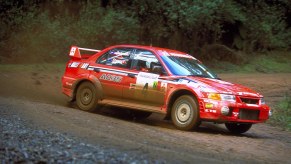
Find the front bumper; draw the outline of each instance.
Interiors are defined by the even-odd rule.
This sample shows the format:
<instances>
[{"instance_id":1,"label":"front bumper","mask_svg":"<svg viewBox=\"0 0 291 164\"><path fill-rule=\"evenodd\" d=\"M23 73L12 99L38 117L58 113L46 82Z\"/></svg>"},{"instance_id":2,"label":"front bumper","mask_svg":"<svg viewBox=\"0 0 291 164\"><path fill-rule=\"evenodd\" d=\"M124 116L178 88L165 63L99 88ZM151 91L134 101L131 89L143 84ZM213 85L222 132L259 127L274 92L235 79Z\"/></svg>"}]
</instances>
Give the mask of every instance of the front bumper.
<instances>
[{"instance_id":1,"label":"front bumper","mask_svg":"<svg viewBox=\"0 0 291 164\"><path fill-rule=\"evenodd\" d=\"M202 120L206 120L221 123L229 122L248 123L259 123L264 122L269 118L270 110L269 106L268 106L264 104L259 105L255 104L250 104L234 102L227 102L217 101L206 99L202 100L201 99L199 103L200 109L200 117ZM225 113L222 109L225 107L229 108L229 112Z\"/></svg>"}]
</instances>

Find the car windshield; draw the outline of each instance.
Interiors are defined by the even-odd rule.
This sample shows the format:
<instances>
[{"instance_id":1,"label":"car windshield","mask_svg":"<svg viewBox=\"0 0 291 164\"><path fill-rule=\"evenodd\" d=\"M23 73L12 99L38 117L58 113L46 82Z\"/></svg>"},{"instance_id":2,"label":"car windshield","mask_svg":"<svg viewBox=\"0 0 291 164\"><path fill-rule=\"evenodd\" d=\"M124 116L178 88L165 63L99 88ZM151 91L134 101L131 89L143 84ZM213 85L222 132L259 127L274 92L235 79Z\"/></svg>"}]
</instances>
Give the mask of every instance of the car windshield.
<instances>
[{"instance_id":1,"label":"car windshield","mask_svg":"<svg viewBox=\"0 0 291 164\"><path fill-rule=\"evenodd\" d=\"M218 78L217 75L212 72L204 65L199 61L194 58L193 58L186 56L176 56L162 55L161 57L164 62L169 70L170 70L172 74L182 76L197 76L201 77L217 79Z\"/></svg>"}]
</instances>

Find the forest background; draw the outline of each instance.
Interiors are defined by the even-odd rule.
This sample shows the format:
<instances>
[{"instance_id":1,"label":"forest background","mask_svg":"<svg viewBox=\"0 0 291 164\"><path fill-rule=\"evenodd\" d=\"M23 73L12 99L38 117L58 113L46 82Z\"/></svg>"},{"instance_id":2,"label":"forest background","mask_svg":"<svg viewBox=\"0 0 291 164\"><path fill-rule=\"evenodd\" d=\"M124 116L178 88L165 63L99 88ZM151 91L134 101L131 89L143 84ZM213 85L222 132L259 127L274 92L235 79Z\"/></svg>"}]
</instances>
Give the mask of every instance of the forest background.
<instances>
[{"instance_id":1,"label":"forest background","mask_svg":"<svg viewBox=\"0 0 291 164\"><path fill-rule=\"evenodd\" d=\"M253 61L255 55L258 61L263 61L262 65L283 63L290 59L291 35L291 1L287 0L186 0L162 0L157 1L145 0L71 0L0 0L0 51L0 63L13 63L66 62L70 45L76 45L83 47L102 49L113 44L133 44L150 45L179 50L189 53L206 63L211 67L228 70L237 65L245 65ZM261 71L272 71L272 68L265 67L260 68L253 68ZM286 70L284 63L281 70Z\"/></svg>"}]
</instances>

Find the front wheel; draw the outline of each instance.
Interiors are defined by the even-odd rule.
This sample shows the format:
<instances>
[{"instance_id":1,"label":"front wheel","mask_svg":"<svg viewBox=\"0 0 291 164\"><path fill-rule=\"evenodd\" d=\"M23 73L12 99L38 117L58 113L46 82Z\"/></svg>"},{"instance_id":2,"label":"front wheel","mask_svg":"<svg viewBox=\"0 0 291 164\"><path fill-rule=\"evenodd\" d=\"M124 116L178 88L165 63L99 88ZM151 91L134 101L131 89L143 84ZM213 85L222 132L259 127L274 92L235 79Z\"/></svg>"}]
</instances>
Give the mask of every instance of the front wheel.
<instances>
[{"instance_id":1,"label":"front wheel","mask_svg":"<svg viewBox=\"0 0 291 164\"><path fill-rule=\"evenodd\" d=\"M225 123L226 128L232 133L237 134L239 134L247 132L252 126L252 124L248 123Z\"/></svg>"},{"instance_id":2,"label":"front wheel","mask_svg":"<svg viewBox=\"0 0 291 164\"><path fill-rule=\"evenodd\" d=\"M78 108L85 111L92 112L95 110L96 110L98 104L97 99L97 92L95 87L92 83L88 82L84 82L78 87L76 97L77 106L80 107Z\"/></svg>"},{"instance_id":3,"label":"front wheel","mask_svg":"<svg viewBox=\"0 0 291 164\"><path fill-rule=\"evenodd\" d=\"M191 96L189 95L183 95L176 100L172 108L171 113L171 117L173 122L177 129L188 131L197 128L200 124L199 109L197 101Z\"/></svg>"}]
</instances>

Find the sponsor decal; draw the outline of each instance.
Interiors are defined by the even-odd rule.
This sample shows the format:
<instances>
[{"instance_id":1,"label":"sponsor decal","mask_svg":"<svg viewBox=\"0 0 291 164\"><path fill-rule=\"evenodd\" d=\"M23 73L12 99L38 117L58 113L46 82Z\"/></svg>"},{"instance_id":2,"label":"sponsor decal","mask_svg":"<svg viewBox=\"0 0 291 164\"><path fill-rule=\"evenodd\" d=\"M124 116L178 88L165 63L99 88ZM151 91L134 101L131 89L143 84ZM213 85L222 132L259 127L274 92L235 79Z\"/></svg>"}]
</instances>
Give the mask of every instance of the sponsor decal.
<instances>
[{"instance_id":1,"label":"sponsor decal","mask_svg":"<svg viewBox=\"0 0 291 164\"><path fill-rule=\"evenodd\" d=\"M133 89L135 89L136 85L137 84L131 83L130 82L130 87L128 88Z\"/></svg>"},{"instance_id":2,"label":"sponsor decal","mask_svg":"<svg viewBox=\"0 0 291 164\"><path fill-rule=\"evenodd\" d=\"M77 68L79 66L80 62L71 62L73 63L69 63L68 67L75 68Z\"/></svg>"},{"instance_id":3,"label":"sponsor decal","mask_svg":"<svg viewBox=\"0 0 291 164\"><path fill-rule=\"evenodd\" d=\"M100 79L108 81L111 81L119 83L121 82L123 77L121 76L114 75L108 74L102 74L100 78Z\"/></svg>"},{"instance_id":4,"label":"sponsor decal","mask_svg":"<svg viewBox=\"0 0 291 164\"><path fill-rule=\"evenodd\" d=\"M68 86L72 86L73 84L68 82L64 83Z\"/></svg>"},{"instance_id":5,"label":"sponsor decal","mask_svg":"<svg viewBox=\"0 0 291 164\"><path fill-rule=\"evenodd\" d=\"M118 52L113 52L115 56L116 55L118 56L116 57L129 56L130 52L124 52L116 51Z\"/></svg>"},{"instance_id":6,"label":"sponsor decal","mask_svg":"<svg viewBox=\"0 0 291 164\"><path fill-rule=\"evenodd\" d=\"M153 89L157 89L158 83L158 81L154 81L153 84Z\"/></svg>"},{"instance_id":7,"label":"sponsor decal","mask_svg":"<svg viewBox=\"0 0 291 164\"><path fill-rule=\"evenodd\" d=\"M138 74L134 72L124 71L116 69L111 69L100 67L89 66L88 69L89 70L94 70L95 68L100 69L100 72L102 72L116 74L126 76L129 74L133 74L136 75Z\"/></svg>"},{"instance_id":8,"label":"sponsor decal","mask_svg":"<svg viewBox=\"0 0 291 164\"><path fill-rule=\"evenodd\" d=\"M238 117L239 113L237 112L232 112L235 117Z\"/></svg>"},{"instance_id":9,"label":"sponsor decal","mask_svg":"<svg viewBox=\"0 0 291 164\"><path fill-rule=\"evenodd\" d=\"M175 53L170 53L171 56L179 57L184 58L195 59L195 58L189 55L189 57L187 53L187 55L183 54Z\"/></svg>"},{"instance_id":10,"label":"sponsor decal","mask_svg":"<svg viewBox=\"0 0 291 164\"><path fill-rule=\"evenodd\" d=\"M211 80L218 83L228 85L233 85L233 84L228 82L216 79L209 79Z\"/></svg>"},{"instance_id":11,"label":"sponsor decal","mask_svg":"<svg viewBox=\"0 0 291 164\"><path fill-rule=\"evenodd\" d=\"M205 112L216 113L218 112L215 110L209 109L205 109Z\"/></svg>"},{"instance_id":12,"label":"sponsor decal","mask_svg":"<svg viewBox=\"0 0 291 164\"><path fill-rule=\"evenodd\" d=\"M86 69L88 70L94 70L94 68L93 67L89 67L89 68Z\"/></svg>"},{"instance_id":13,"label":"sponsor decal","mask_svg":"<svg viewBox=\"0 0 291 164\"><path fill-rule=\"evenodd\" d=\"M119 59L113 59L112 62L112 64L118 64L125 65L127 62L127 60Z\"/></svg>"},{"instance_id":14,"label":"sponsor decal","mask_svg":"<svg viewBox=\"0 0 291 164\"><path fill-rule=\"evenodd\" d=\"M186 84L189 83L189 80L181 79L179 79L178 83L182 84Z\"/></svg>"},{"instance_id":15,"label":"sponsor decal","mask_svg":"<svg viewBox=\"0 0 291 164\"><path fill-rule=\"evenodd\" d=\"M165 82L161 82L161 91L166 91L167 89L167 84L169 84Z\"/></svg>"},{"instance_id":16,"label":"sponsor decal","mask_svg":"<svg viewBox=\"0 0 291 164\"><path fill-rule=\"evenodd\" d=\"M256 94L248 92L238 92L238 95L243 96L243 95L252 96L258 96L259 94L258 93Z\"/></svg>"},{"instance_id":17,"label":"sponsor decal","mask_svg":"<svg viewBox=\"0 0 291 164\"><path fill-rule=\"evenodd\" d=\"M209 88L205 86L200 86L197 88L199 88L201 92L217 92L213 89Z\"/></svg>"},{"instance_id":18,"label":"sponsor decal","mask_svg":"<svg viewBox=\"0 0 291 164\"><path fill-rule=\"evenodd\" d=\"M160 53L165 56L173 56L182 58L195 59L195 60L197 59L192 56L188 54L183 54L171 52L163 51L164 50L159 50Z\"/></svg>"},{"instance_id":19,"label":"sponsor decal","mask_svg":"<svg viewBox=\"0 0 291 164\"><path fill-rule=\"evenodd\" d=\"M89 63L83 63L81 67L83 69L87 69L89 67Z\"/></svg>"},{"instance_id":20,"label":"sponsor decal","mask_svg":"<svg viewBox=\"0 0 291 164\"><path fill-rule=\"evenodd\" d=\"M74 56L76 49L76 47L72 47L69 55L72 56Z\"/></svg>"},{"instance_id":21,"label":"sponsor decal","mask_svg":"<svg viewBox=\"0 0 291 164\"><path fill-rule=\"evenodd\" d=\"M145 61L149 63L153 62L156 63L158 62L157 58L155 56L151 55L136 54L133 56L133 59L138 60Z\"/></svg>"},{"instance_id":22,"label":"sponsor decal","mask_svg":"<svg viewBox=\"0 0 291 164\"><path fill-rule=\"evenodd\" d=\"M140 72L137 77L136 84L137 87L140 87L144 89L142 90L152 89L156 89L157 87L159 75L150 73L142 72Z\"/></svg>"},{"instance_id":23,"label":"sponsor decal","mask_svg":"<svg viewBox=\"0 0 291 164\"><path fill-rule=\"evenodd\" d=\"M191 81L190 80L189 85L195 88L198 88L200 85L196 82Z\"/></svg>"}]
</instances>

